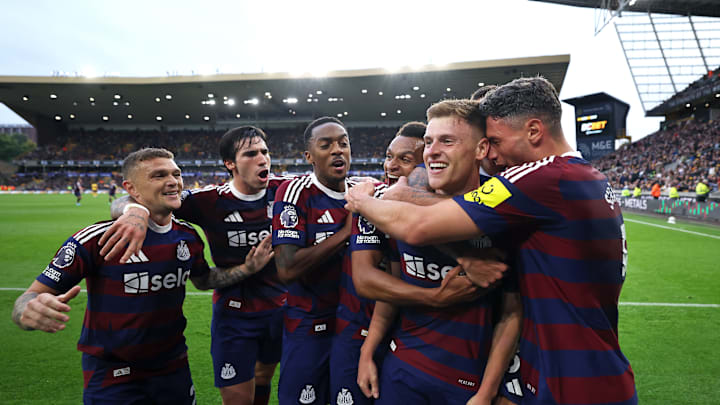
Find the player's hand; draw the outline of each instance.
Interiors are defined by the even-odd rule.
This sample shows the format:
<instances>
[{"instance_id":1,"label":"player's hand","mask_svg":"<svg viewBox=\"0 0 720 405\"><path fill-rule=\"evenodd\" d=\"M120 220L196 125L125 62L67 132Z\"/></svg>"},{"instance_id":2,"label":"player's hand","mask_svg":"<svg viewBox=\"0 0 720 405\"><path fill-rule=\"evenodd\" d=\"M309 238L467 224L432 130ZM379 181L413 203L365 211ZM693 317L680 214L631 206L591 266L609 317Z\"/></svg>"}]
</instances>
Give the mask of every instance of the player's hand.
<instances>
[{"instance_id":1,"label":"player's hand","mask_svg":"<svg viewBox=\"0 0 720 405\"><path fill-rule=\"evenodd\" d=\"M444 307L453 305L459 303L472 301L480 296L484 293L467 277L460 274L461 270L461 266L457 266L449 271L443 280L440 287L435 288L433 292L432 300L430 304L436 307Z\"/></svg>"},{"instance_id":2,"label":"player's hand","mask_svg":"<svg viewBox=\"0 0 720 405\"><path fill-rule=\"evenodd\" d=\"M479 392L474 395L467 401L466 405L491 405L492 403L492 398L489 398L482 395Z\"/></svg>"},{"instance_id":3,"label":"player's hand","mask_svg":"<svg viewBox=\"0 0 720 405\"><path fill-rule=\"evenodd\" d=\"M141 248L147 232L148 220L149 214L140 208L130 207L128 211L118 218L108 230L103 234L98 242L102 247L99 253L103 256L106 261L111 260L122 251L123 248L127 247L119 262L124 264L133 254L137 254Z\"/></svg>"},{"instance_id":4,"label":"player's hand","mask_svg":"<svg viewBox=\"0 0 720 405\"><path fill-rule=\"evenodd\" d=\"M64 313L71 311L71 307L66 304L80 292L80 286L75 286L65 293L57 296L49 293L41 293L27 303L19 322L25 327L52 333L57 332L66 328L66 324L69 320L69 316Z\"/></svg>"},{"instance_id":5,"label":"player's hand","mask_svg":"<svg viewBox=\"0 0 720 405\"><path fill-rule=\"evenodd\" d=\"M503 273L508 269L508 266L499 260L505 259L498 249L481 249L485 252L479 257L468 256L457 258L457 262L472 282L482 288L487 288L493 285L503 277Z\"/></svg>"},{"instance_id":6,"label":"player's hand","mask_svg":"<svg viewBox=\"0 0 720 405\"><path fill-rule=\"evenodd\" d=\"M373 196L375 189L375 185L371 182L365 182L356 185L348 190L345 195L345 198L347 202L345 206L346 209L352 212L357 212L362 205L363 201Z\"/></svg>"},{"instance_id":7,"label":"player's hand","mask_svg":"<svg viewBox=\"0 0 720 405\"><path fill-rule=\"evenodd\" d=\"M383 200L387 200L404 201L403 196L410 194L413 188L408 185L408 178L404 176L401 176L396 183L391 186L387 188L382 198Z\"/></svg>"},{"instance_id":8,"label":"player's hand","mask_svg":"<svg viewBox=\"0 0 720 405\"><path fill-rule=\"evenodd\" d=\"M269 261L274 257L274 252L272 249L272 235L267 235L258 245L253 247L247 255L244 262L247 270L252 274L256 273L266 266Z\"/></svg>"},{"instance_id":9,"label":"player's hand","mask_svg":"<svg viewBox=\"0 0 720 405\"><path fill-rule=\"evenodd\" d=\"M358 372L357 383L364 395L368 398L372 398L376 399L379 398L379 384L377 367L371 355L363 355L361 351L361 354L358 365Z\"/></svg>"}]
</instances>

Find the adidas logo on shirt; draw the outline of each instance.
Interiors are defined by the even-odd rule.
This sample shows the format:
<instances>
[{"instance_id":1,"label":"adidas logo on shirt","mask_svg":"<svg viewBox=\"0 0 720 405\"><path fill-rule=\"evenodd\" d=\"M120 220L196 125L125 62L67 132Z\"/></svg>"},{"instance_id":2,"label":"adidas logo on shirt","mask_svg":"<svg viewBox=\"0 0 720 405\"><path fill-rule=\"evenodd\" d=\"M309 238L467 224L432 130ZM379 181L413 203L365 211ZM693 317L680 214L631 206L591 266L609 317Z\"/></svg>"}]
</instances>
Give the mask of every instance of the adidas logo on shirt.
<instances>
[{"instance_id":1,"label":"adidas logo on shirt","mask_svg":"<svg viewBox=\"0 0 720 405\"><path fill-rule=\"evenodd\" d=\"M333 218L328 210L326 210L323 214L318 220L318 223L326 224L330 224L335 223L334 218Z\"/></svg>"},{"instance_id":2,"label":"adidas logo on shirt","mask_svg":"<svg viewBox=\"0 0 720 405\"><path fill-rule=\"evenodd\" d=\"M238 211L234 211L234 212L228 215L224 220L224 222L235 223L240 223L244 222L242 217Z\"/></svg>"},{"instance_id":3,"label":"adidas logo on shirt","mask_svg":"<svg viewBox=\"0 0 720 405\"><path fill-rule=\"evenodd\" d=\"M131 263L141 263L148 262L149 260L145 254L144 254L141 249L137 254L132 254L131 256L126 263L128 264Z\"/></svg>"}]
</instances>

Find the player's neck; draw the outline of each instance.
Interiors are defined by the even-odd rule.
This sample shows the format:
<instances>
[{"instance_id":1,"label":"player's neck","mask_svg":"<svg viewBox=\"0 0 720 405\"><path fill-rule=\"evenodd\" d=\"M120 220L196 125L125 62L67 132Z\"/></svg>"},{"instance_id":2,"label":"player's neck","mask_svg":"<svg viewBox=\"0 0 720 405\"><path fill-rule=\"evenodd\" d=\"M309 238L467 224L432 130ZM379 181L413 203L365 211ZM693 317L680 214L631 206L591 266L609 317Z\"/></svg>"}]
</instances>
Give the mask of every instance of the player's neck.
<instances>
[{"instance_id":1,"label":"player's neck","mask_svg":"<svg viewBox=\"0 0 720 405\"><path fill-rule=\"evenodd\" d=\"M479 169L480 168L476 167L473 173L468 174L467 179L464 183L456 185L457 186L449 185L447 187L436 189L435 192L442 195L454 196L461 195L476 189L480 187Z\"/></svg>"},{"instance_id":2,"label":"player's neck","mask_svg":"<svg viewBox=\"0 0 720 405\"><path fill-rule=\"evenodd\" d=\"M316 177L319 183L331 190L339 192L345 192L346 178L338 179L328 179L317 175L319 174L315 173L315 177Z\"/></svg>"},{"instance_id":3,"label":"player's neck","mask_svg":"<svg viewBox=\"0 0 720 405\"><path fill-rule=\"evenodd\" d=\"M149 218L158 225L162 226L167 225L171 222L171 212L164 213L160 213L152 212Z\"/></svg>"}]
</instances>

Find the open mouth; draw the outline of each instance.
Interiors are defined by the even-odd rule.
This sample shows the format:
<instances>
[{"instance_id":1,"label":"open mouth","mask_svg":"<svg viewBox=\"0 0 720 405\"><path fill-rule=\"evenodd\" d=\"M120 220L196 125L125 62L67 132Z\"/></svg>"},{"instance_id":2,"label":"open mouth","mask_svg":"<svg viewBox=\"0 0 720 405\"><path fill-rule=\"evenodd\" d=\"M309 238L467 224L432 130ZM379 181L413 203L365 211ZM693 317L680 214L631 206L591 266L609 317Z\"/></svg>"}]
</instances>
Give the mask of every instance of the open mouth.
<instances>
[{"instance_id":1,"label":"open mouth","mask_svg":"<svg viewBox=\"0 0 720 405\"><path fill-rule=\"evenodd\" d=\"M386 176L387 179L389 184L394 184L399 178L400 177L389 173L387 173Z\"/></svg>"},{"instance_id":2,"label":"open mouth","mask_svg":"<svg viewBox=\"0 0 720 405\"><path fill-rule=\"evenodd\" d=\"M448 165L447 163L437 162L432 162L434 163L429 163L429 167L430 171L434 172L438 172L448 167Z\"/></svg>"},{"instance_id":3,"label":"open mouth","mask_svg":"<svg viewBox=\"0 0 720 405\"><path fill-rule=\"evenodd\" d=\"M345 168L346 164L344 160L340 159L339 159L332 161L332 167L338 170Z\"/></svg>"},{"instance_id":4,"label":"open mouth","mask_svg":"<svg viewBox=\"0 0 720 405\"><path fill-rule=\"evenodd\" d=\"M269 174L269 170L265 169L267 170L263 170L258 173L258 176L262 181L266 181L268 178Z\"/></svg>"}]
</instances>

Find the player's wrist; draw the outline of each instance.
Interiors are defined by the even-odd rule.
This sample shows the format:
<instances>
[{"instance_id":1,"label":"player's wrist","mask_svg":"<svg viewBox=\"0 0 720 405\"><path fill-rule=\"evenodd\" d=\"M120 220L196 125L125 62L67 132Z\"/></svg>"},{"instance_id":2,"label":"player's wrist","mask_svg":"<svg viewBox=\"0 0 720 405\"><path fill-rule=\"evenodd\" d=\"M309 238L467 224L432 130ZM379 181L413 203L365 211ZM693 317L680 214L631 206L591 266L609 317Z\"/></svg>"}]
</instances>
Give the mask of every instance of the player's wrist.
<instances>
[{"instance_id":1,"label":"player's wrist","mask_svg":"<svg viewBox=\"0 0 720 405\"><path fill-rule=\"evenodd\" d=\"M123 209L123 215L127 214L131 209L137 209L143 212L149 217L150 213L149 209L142 205L137 203L127 203Z\"/></svg>"}]
</instances>

